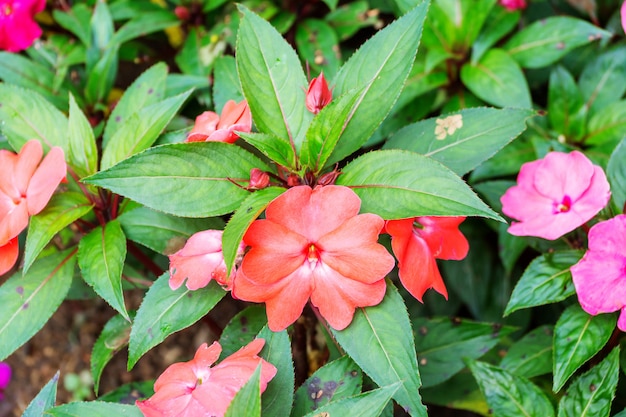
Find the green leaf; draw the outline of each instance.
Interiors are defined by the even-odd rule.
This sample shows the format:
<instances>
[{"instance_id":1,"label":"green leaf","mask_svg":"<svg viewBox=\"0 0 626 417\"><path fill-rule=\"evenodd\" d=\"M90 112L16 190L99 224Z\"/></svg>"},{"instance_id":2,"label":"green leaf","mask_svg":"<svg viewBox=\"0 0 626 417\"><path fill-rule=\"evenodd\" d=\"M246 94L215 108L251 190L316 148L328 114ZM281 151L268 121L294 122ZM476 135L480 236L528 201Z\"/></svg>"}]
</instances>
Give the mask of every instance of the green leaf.
<instances>
[{"instance_id":1,"label":"green leaf","mask_svg":"<svg viewBox=\"0 0 626 417\"><path fill-rule=\"evenodd\" d=\"M131 323L123 316L118 314L110 319L105 325L94 345L91 355L91 371L94 383L94 393L98 394L101 375L106 365L113 357L116 353L120 351L123 347L127 346L131 329Z\"/></svg>"},{"instance_id":2,"label":"green leaf","mask_svg":"<svg viewBox=\"0 0 626 417\"><path fill-rule=\"evenodd\" d=\"M626 164L623 163L626 159L626 138L624 138L612 153L607 166L607 175L612 191L612 198L618 210L624 212L626 205Z\"/></svg>"},{"instance_id":3,"label":"green leaf","mask_svg":"<svg viewBox=\"0 0 626 417\"><path fill-rule=\"evenodd\" d=\"M126 121L121 124L104 149L101 164L101 169L106 169L131 156L150 147L156 140L160 134L177 113L190 95L192 91L190 90L186 92L166 99L146 107L138 112L131 115Z\"/></svg>"},{"instance_id":4,"label":"green leaf","mask_svg":"<svg viewBox=\"0 0 626 417\"><path fill-rule=\"evenodd\" d=\"M300 148L307 128L313 116L305 107L305 90L307 83L298 58L294 50L270 24L243 6L238 7L243 16L239 28L237 37L236 56L237 68L243 91L251 110L255 124L260 132L273 135L288 143L296 152Z\"/></svg>"},{"instance_id":5,"label":"green leaf","mask_svg":"<svg viewBox=\"0 0 626 417\"><path fill-rule=\"evenodd\" d=\"M246 308L235 315L224 329L219 340L222 350L221 357L227 357L234 353L242 347L251 342L264 327L267 323L267 319L264 306L256 304Z\"/></svg>"},{"instance_id":6,"label":"green leaf","mask_svg":"<svg viewBox=\"0 0 626 417\"><path fill-rule=\"evenodd\" d=\"M570 305L563 313L556 323L554 336L553 391L558 392L578 368L602 349L612 334L616 324L616 316L612 314L603 314L596 316L591 316L582 310L579 305Z\"/></svg>"},{"instance_id":7,"label":"green leaf","mask_svg":"<svg viewBox=\"0 0 626 417\"><path fill-rule=\"evenodd\" d=\"M260 385L261 365L259 364L251 377L241 389L236 394L225 413L224 417L241 417L239 416L261 417L261 398Z\"/></svg>"},{"instance_id":8,"label":"green leaf","mask_svg":"<svg viewBox=\"0 0 626 417\"><path fill-rule=\"evenodd\" d=\"M122 417L143 417L142 412L134 405L121 404L99 401L93 401L91 402L75 402L58 406L50 409L46 411L45 415L50 415L56 417L75 417L79 416L100 417L109 417L113 416Z\"/></svg>"},{"instance_id":9,"label":"green leaf","mask_svg":"<svg viewBox=\"0 0 626 417\"><path fill-rule=\"evenodd\" d=\"M159 63L154 65L144 72L129 86L120 99L111 113L104 130L103 137L103 147L107 147L110 140L120 128L126 124L133 115L138 113L143 109L162 100L163 100L167 74L167 67L165 63Z\"/></svg>"},{"instance_id":10,"label":"green leaf","mask_svg":"<svg viewBox=\"0 0 626 417\"><path fill-rule=\"evenodd\" d=\"M479 98L491 104L502 107L515 107L528 108L532 107L530 93L527 81L522 71L514 59L502 49L489 49L477 63L467 63L461 69L461 79L466 87Z\"/></svg>"},{"instance_id":11,"label":"green leaf","mask_svg":"<svg viewBox=\"0 0 626 417\"><path fill-rule=\"evenodd\" d=\"M295 42L297 47L297 51L302 61L308 63L314 75L323 71L327 78L332 79L341 65L341 56L339 44L339 39L337 33L328 22L318 19L307 18L297 23L295 34ZM339 0L334 0L335 4Z\"/></svg>"},{"instance_id":12,"label":"green leaf","mask_svg":"<svg viewBox=\"0 0 626 417\"><path fill-rule=\"evenodd\" d=\"M222 250L226 266L228 271L232 270L236 261L237 251L245 233L253 221L257 219L265 209L269 203L285 191L285 188L275 187L270 187L260 190L254 191L243 201L241 205L235 212L226 226L222 238Z\"/></svg>"},{"instance_id":13,"label":"green leaf","mask_svg":"<svg viewBox=\"0 0 626 417\"><path fill-rule=\"evenodd\" d=\"M285 167L295 169L296 167L296 160L294 151L288 142L282 140L271 134L259 133L250 133L240 132L239 136L248 143L256 148L274 162Z\"/></svg>"},{"instance_id":14,"label":"green leaf","mask_svg":"<svg viewBox=\"0 0 626 417\"><path fill-rule=\"evenodd\" d=\"M128 367L129 371L143 354L161 342L168 336L191 325L208 313L227 293L213 280L207 287L190 292L184 285L173 291L169 286L169 273L165 273L155 281L148 291L138 311L130 334Z\"/></svg>"},{"instance_id":15,"label":"green leaf","mask_svg":"<svg viewBox=\"0 0 626 417\"><path fill-rule=\"evenodd\" d=\"M568 388L566 394L560 399L558 417L564 417L572 416L581 417L609 417L611 409L611 404L614 399L620 373L619 370L619 353L620 351L619 346L612 350L610 354L600 363L596 365L590 370L573 381Z\"/></svg>"},{"instance_id":16,"label":"green leaf","mask_svg":"<svg viewBox=\"0 0 626 417\"><path fill-rule=\"evenodd\" d=\"M292 356L291 342L286 330L279 332L272 332L268 327L264 327L259 333L257 337L265 340L265 344L259 355L277 368L277 373L273 379L269 382L263 396L263 414L268 416L277 417L289 417L293 400L294 384L295 377Z\"/></svg>"},{"instance_id":17,"label":"green leaf","mask_svg":"<svg viewBox=\"0 0 626 417\"><path fill-rule=\"evenodd\" d=\"M0 287L0 338L3 342L0 346L0 360L5 359L40 330L62 302L70 287L74 271L75 251L67 250L41 259L35 262L29 271L23 275L16 273Z\"/></svg>"},{"instance_id":18,"label":"green leaf","mask_svg":"<svg viewBox=\"0 0 626 417\"><path fill-rule=\"evenodd\" d=\"M50 381L46 384L30 403L22 415L22 417L41 417L44 413L46 411L54 406L56 401L58 380L59 378L59 371L57 371Z\"/></svg>"},{"instance_id":19,"label":"green leaf","mask_svg":"<svg viewBox=\"0 0 626 417\"><path fill-rule=\"evenodd\" d=\"M595 114L599 112L608 105L620 100L626 91L626 85L623 81L626 77L626 47L619 45L595 57L584 67L579 79L579 86L590 114Z\"/></svg>"},{"instance_id":20,"label":"green leaf","mask_svg":"<svg viewBox=\"0 0 626 417\"><path fill-rule=\"evenodd\" d=\"M504 314L508 315L517 310L561 301L574 294L575 290L573 285L570 267L578 262L582 257L584 253L578 250L547 253L534 259L524 272L514 289Z\"/></svg>"},{"instance_id":21,"label":"green leaf","mask_svg":"<svg viewBox=\"0 0 626 417\"><path fill-rule=\"evenodd\" d=\"M244 99L241 87L241 84L237 76L237 70L235 58L229 55L225 55L216 59L214 69L213 99L216 111L220 112L228 100L232 100L239 102Z\"/></svg>"},{"instance_id":22,"label":"green leaf","mask_svg":"<svg viewBox=\"0 0 626 417\"><path fill-rule=\"evenodd\" d=\"M352 115L342 133L342 138L349 138L338 143L328 161L329 164L339 161L360 148L374 132L392 108L398 97L409 74L418 49L423 25L427 12L429 1L423 1L411 11L382 30L378 32L361 46L340 69L335 80L335 96L340 96L352 90L362 92Z\"/></svg>"},{"instance_id":23,"label":"green leaf","mask_svg":"<svg viewBox=\"0 0 626 417\"><path fill-rule=\"evenodd\" d=\"M502 221L500 216L484 204L463 181L450 170L434 160L415 153L399 150L384 150L371 152L354 160L345 167L336 184L349 186L358 194L362 201L361 211L375 213L386 219L396 219L423 216L481 216Z\"/></svg>"},{"instance_id":24,"label":"green leaf","mask_svg":"<svg viewBox=\"0 0 626 417\"><path fill-rule=\"evenodd\" d=\"M471 63L474 64L479 61L486 52L517 25L520 19L521 14L519 10L511 11L503 7L493 7L489 15L481 32L472 45Z\"/></svg>"},{"instance_id":25,"label":"green leaf","mask_svg":"<svg viewBox=\"0 0 626 417\"><path fill-rule=\"evenodd\" d=\"M499 366L504 370L516 375L528 378L552 372L552 360L553 350L552 348L554 331L552 326L545 325L537 328L529 332L511 346Z\"/></svg>"},{"instance_id":26,"label":"green leaf","mask_svg":"<svg viewBox=\"0 0 626 417\"><path fill-rule=\"evenodd\" d=\"M515 60L524 68L539 68L547 66L555 62L575 48L600 39L610 39L613 34L593 25L589 22L571 17L557 16L540 20L528 26L511 37L504 47Z\"/></svg>"},{"instance_id":27,"label":"green leaf","mask_svg":"<svg viewBox=\"0 0 626 417\"><path fill-rule=\"evenodd\" d=\"M88 73L85 91L85 98L88 103L92 105L105 101L109 94L112 88L116 78L118 69L118 60L119 44L111 44L105 49L103 54Z\"/></svg>"},{"instance_id":28,"label":"green leaf","mask_svg":"<svg viewBox=\"0 0 626 417\"><path fill-rule=\"evenodd\" d=\"M169 27L180 25L180 20L170 10L160 9L162 10L149 11L138 15L125 23L112 37L111 42L121 44L138 37L159 31Z\"/></svg>"},{"instance_id":29,"label":"green leaf","mask_svg":"<svg viewBox=\"0 0 626 417\"><path fill-rule=\"evenodd\" d=\"M551 417L555 415L552 404L543 392L535 385L525 378L514 375L497 367L479 361L468 361L468 365L477 381L494 415L501 417L518 417L522 416L529 417Z\"/></svg>"},{"instance_id":30,"label":"green leaf","mask_svg":"<svg viewBox=\"0 0 626 417\"><path fill-rule=\"evenodd\" d=\"M516 175L523 164L537 159L536 153L530 141L521 139L513 141L507 145L494 156L477 167L471 173L469 179L470 184L496 177L500 177L510 175ZM478 189L477 185L475 188Z\"/></svg>"},{"instance_id":31,"label":"green leaf","mask_svg":"<svg viewBox=\"0 0 626 417\"><path fill-rule=\"evenodd\" d=\"M570 73L563 66L556 66L551 72L550 77L548 95L548 116L551 124L554 129L568 138L578 139L585 135L587 111L582 95Z\"/></svg>"},{"instance_id":32,"label":"green leaf","mask_svg":"<svg viewBox=\"0 0 626 417\"><path fill-rule=\"evenodd\" d=\"M460 176L464 175L492 156L524 131L526 120L534 114L532 111L523 109L507 109L473 108L459 111L456 116L446 115L429 119L406 126L391 137L384 146L385 149L402 149L418 153L432 158L440 162ZM443 129L437 126L444 126L451 116L460 122L455 129Z\"/></svg>"},{"instance_id":33,"label":"green leaf","mask_svg":"<svg viewBox=\"0 0 626 417\"><path fill-rule=\"evenodd\" d=\"M585 140L585 145L603 145L601 144L617 145L626 135L626 99L612 104L604 108L589 119L587 130L587 136Z\"/></svg>"},{"instance_id":34,"label":"green leaf","mask_svg":"<svg viewBox=\"0 0 626 417\"><path fill-rule=\"evenodd\" d=\"M352 397L340 399L323 406L308 414L304 417L352 416L367 417L380 417L385 407L394 394L397 394L398 390L401 386L399 382Z\"/></svg>"},{"instance_id":35,"label":"green leaf","mask_svg":"<svg viewBox=\"0 0 626 417\"><path fill-rule=\"evenodd\" d=\"M44 210L30 219L24 255L24 266L23 271L26 273L43 249L57 233L76 220L91 211L92 205L82 194L74 192L66 192L59 194L54 194Z\"/></svg>"},{"instance_id":36,"label":"green leaf","mask_svg":"<svg viewBox=\"0 0 626 417\"><path fill-rule=\"evenodd\" d=\"M249 180L250 170L255 167L265 171L272 170L258 158L240 147L225 143L204 143L192 143L172 144L151 148L120 163L83 180L83 182L102 187L129 198L151 208L178 216L199 217L208 217L226 214L238 208L249 193L228 180L244 182Z\"/></svg>"},{"instance_id":37,"label":"green leaf","mask_svg":"<svg viewBox=\"0 0 626 417\"><path fill-rule=\"evenodd\" d=\"M98 397L98 401L103 401L115 403L128 404L133 404L138 399L151 397L155 393L154 388L154 380L146 380L148 381L134 382L124 384L109 392Z\"/></svg>"},{"instance_id":38,"label":"green leaf","mask_svg":"<svg viewBox=\"0 0 626 417\"><path fill-rule=\"evenodd\" d=\"M12 148L18 151L28 140L35 139L40 140L45 149L54 146L60 146L66 153L69 153L68 134L68 121L66 116L36 92L0 82L0 130L7 138Z\"/></svg>"},{"instance_id":39,"label":"green leaf","mask_svg":"<svg viewBox=\"0 0 626 417\"><path fill-rule=\"evenodd\" d=\"M357 395L361 392L362 382L362 373L360 369L349 356L344 356L339 359L333 361L326 364L314 372L296 391L294 405L291 414L292 417L297 417L302 416L332 402Z\"/></svg>"},{"instance_id":40,"label":"green leaf","mask_svg":"<svg viewBox=\"0 0 626 417\"><path fill-rule=\"evenodd\" d=\"M450 408L471 411L481 416L490 417L493 413L489 412L489 408L472 374L467 370L459 373L447 381L437 386L421 390L425 402Z\"/></svg>"},{"instance_id":41,"label":"green leaf","mask_svg":"<svg viewBox=\"0 0 626 417\"><path fill-rule=\"evenodd\" d=\"M69 152L67 156L68 163L72 166L77 175L81 178L96 173L98 169L98 153L94 133L87 119L77 104L73 96L70 93L69 128Z\"/></svg>"},{"instance_id":42,"label":"green leaf","mask_svg":"<svg viewBox=\"0 0 626 417\"><path fill-rule=\"evenodd\" d=\"M378 386L382 386L394 384L398 382L402 384L392 397L412 416L427 416L426 407L422 404L419 390L421 383L417 362L411 326L406 308L401 296L391 282L387 279L387 292L382 302L376 306L364 308L357 308L352 323L345 329L341 331L332 330L332 334L348 354Z\"/></svg>"},{"instance_id":43,"label":"green leaf","mask_svg":"<svg viewBox=\"0 0 626 417\"><path fill-rule=\"evenodd\" d=\"M210 229L221 230L225 223L219 218L207 218L195 219L176 217L144 207L140 207L126 212L117 218L121 225L124 233L128 239L143 245L159 253L166 255L172 254L182 248L187 239L197 232Z\"/></svg>"},{"instance_id":44,"label":"green leaf","mask_svg":"<svg viewBox=\"0 0 626 417\"><path fill-rule=\"evenodd\" d=\"M52 13L55 21L62 27L73 34L86 46L90 45L91 41L91 36L90 19L93 11L85 4L76 2L70 10L63 12L59 9L54 9Z\"/></svg>"},{"instance_id":45,"label":"green leaf","mask_svg":"<svg viewBox=\"0 0 626 417\"><path fill-rule=\"evenodd\" d=\"M412 323L416 331L415 341L423 387L425 388L437 385L449 379L465 367L464 358L476 359L480 357L496 345L501 338L513 332L515 329L511 327L503 327L488 323L473 322L469 320L441 318L430 319L422 318L415 318Z\"/></svg>"}]
</instances>

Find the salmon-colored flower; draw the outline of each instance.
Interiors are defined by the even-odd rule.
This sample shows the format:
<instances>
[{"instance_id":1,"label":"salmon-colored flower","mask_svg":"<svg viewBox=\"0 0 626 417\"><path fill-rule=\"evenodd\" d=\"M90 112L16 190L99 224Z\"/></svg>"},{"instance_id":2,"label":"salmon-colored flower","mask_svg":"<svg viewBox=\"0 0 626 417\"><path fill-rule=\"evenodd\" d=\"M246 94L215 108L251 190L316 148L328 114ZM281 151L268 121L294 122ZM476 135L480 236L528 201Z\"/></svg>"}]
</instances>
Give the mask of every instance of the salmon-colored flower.
<instances>
[{"instance_id":1,"label":"salmon-colored flower","mask_svg":"<svg viewBox=\"0 0 626 417\"><path fill-rule=\"evenodd\" d=\"M192 361L181 363L176 363L168 367L157 379L154 386L155 394L151 397L143 401L136 401L137 405L145 417L223 417L236 394L252 376L260 363L261 365L260 387L262 393L266 388L268 383L275 375L277 371L273 365L258 356L265 342L263 339L255 339L237 352L226 358L218 365L210 367L218 359L222 349L219 343L215 342L209 347L205 342L198 349Z\"/></svg>"},{"instance_id":2,"label":"salmon-colored flower","mask_svg":"<svg viewBox=\"0 0 626 417\"><path fill-rule=\"evenodd\" d=\"M244 257L234 283L233 292L234 296L243 300L266 303L269 328L274 331L283 330L295 321L301 314L305 305L309 299L333 328L340 330L348 326L352 320L355 308L375 305L381 302L386 288L384 278L394 265L393 257L376 241L384 223L383 219L373 214L358 214L361 202L358 196L347 187L332 185L312 189L304 185L290 188L270 203L266 210L266 218L253 223L244 236L244 243L252 248Z\"/></svg>"},{"instance_id":3,"label":"salmon-colored flower","mask_svg":"<svg viewBox=\"0 0 626 417\"><path fill-rule=\"evenodd\" d=\"M270 178L268 173L257 168L253 168L250 172L250 177L248 189L251 190L255 190L262 189L268 187L270 182Z\"/></svg>"},{"instance_id":4,"label":"salmon-colored flower","mask_svg":"<svg viewBox=\"0 0 626 417\"><path fill-rule=\"evenodd\" d=\"M595 166L582 152L574 151L570 153L550 152L542 159L522 165L517 180L517 185L508 189L501 199L503 213L519 222L512 223L508 230L510 234L518 236L535 236L550 240L556 239L584 224L599 212L610 200L610 187L602 168Z\"/></svg>"},{"instance_id":5,"label":"salmon-colored flower","mask_svg":"<svg viewBox=\"0 0 626 417\"><path fill-rule=\"evenodd\" d=\"M398 261L399 269L399 277L404 287L417 299L421 302L424 294L428 289L432 288L447 299L448 293L437 266L436 259L449 260L460 260L466 257L470 244L458 228L460 224L464 221L465 217L429 217L428 216L397 220L390 220L386 222L386 232L392 236L392 249Z\"/></svg>"},{"instance_id":6,"label":"salmon-colored flower","mask_svg":"<svg viewBox=\"0 0 626 417\"><path fill-rule=\"evenodd\" d=\"M180 287L186 279L186 286L190 291L205 287L213 279L226 288L230 289L235 270L227 277L225 263L222 250L222 240L223 230L205 230L194 234L188 240L183 248L169 257L170 263L170 275L169 286L174 290ZM242 242L238 249L238 256L243 255L244 246Z\"/></svg>"},{"instance_id":7,"label":"salmon-colored flower","mask_svg":"<svg viewBox=\"0 0 626 417\"><path fill-rule=\"evenodd\" d=\"M618 322L618 326L622 331L626 331L626 215L621 214L609 220L598 223L590 229L588 239L588 250L580 261L575 265L571 267L573 281L581 306L587 313L594 315L621 310Z\"/></svg>"},{"instance_id":8,"label":"salmon-colored flower","mask_svg":"<svg viewBox=\"0 0 626 417\"><path fill-rule=\"evenodd\" d=\"M234 143L239 137L235 132L251 132L252 120L249 106L245 100L237 103L230 99L224 106L220 117L216 112L206 111L197 117L193 128L189 133L186 142L196 142L213 141L230 143Z\"/></svg>"},{"instance_id":9,"label":"salmon-colored flower","mask_svg":"<svg viewBox=\"0 0 626 417\"><path fill-rule=\"evenodd\" d=\"M29 216L39 213L47 204L59 183L66 177L66 165L62 149L54 146L42 161L43 151L41 143L35 139L26 143L18 154L5 150L0 150L0 252L3 258L0 262L0 275L8 271L14 264L17 258L17 237L28 224Z\"/></svg>"},{"instance_id":10,"label":"salmon-colored flower","mask_svg":"<svg viewBox=\"0 0 626 417\"><path fill-rule=\"evenodd\" d=\"M39 38L42 34L42 30L34 20L34 16L45 8L46 0L0 0L0 50L5 50L11 52L18 52L31 46L35 39Z\"/></svg>"},{"instance_id":11,"label":"salmon-colored flower","mask_svg":"<svg viewBox=\"0 0 626 417\"><path fill-rule=\"evenodd\" d=\"M322 72L318 77L314 78L310 81L306 96L306 106L309 111L315 114L319 113L321 109L325 107L332 99L332 92L327 83Z\"/></svg>"}]
</instances>

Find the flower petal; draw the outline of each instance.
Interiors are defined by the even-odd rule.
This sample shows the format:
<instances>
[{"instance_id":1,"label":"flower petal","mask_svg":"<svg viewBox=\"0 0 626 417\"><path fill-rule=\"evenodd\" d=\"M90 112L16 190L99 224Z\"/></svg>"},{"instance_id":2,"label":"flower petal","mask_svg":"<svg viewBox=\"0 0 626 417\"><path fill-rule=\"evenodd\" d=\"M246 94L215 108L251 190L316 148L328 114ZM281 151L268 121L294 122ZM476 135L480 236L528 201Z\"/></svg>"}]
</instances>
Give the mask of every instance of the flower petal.
<instances>
[{"instance_id":1,"label":"flower petal","mask_svg":"<svg viewBox=\"0 0 626 417\"><path fill-rule=\"evenodd\" d=\"M40 212L46 206L55 190L60 183L65 177L67 172L67 167L62 149L58 147L52 147L39 166L30 180L26 194L28 205L28 214L34 215Z\"/></svg>"},{"instance_id":2,"label":"flower petal","mask_svg":"<svg viewBox=\"0 0 626 417\"><path fill-rule=\"evenodd\" d=\"M447 299L448 295L447 290L438 269L437 263L431 253L426 241L417 235L413 235L413 237L407 241L404 250L404 257L398 258L399 266L399 277L403 285L411 295L421 302L426 291L431 288L441 294ZM392 239L392 247L396 253L396 239Z\"/></svg>"},{"instance_id":3,"label":"flower petal","mask_svg":"<svg viewBox=\"0 0 626 417\"><path fill-rule=\"evenodd\" d=\"M458 228L461 223L465 220L465 217L419 217L415 220L424 227L418 232L428 245L433 258L451 260L459 260L465 258L469 250L469 243L465 237Z\"/></svg>"},{"instance_id":4,"label":"flower petal","mask_svg":"<svg viewBox=\"0 0 626 417\"><path fill-rule=\"evenodd\" d=\"M618 254L609 254L605 252L597 252L589 250L577 264L571 267L571 272L579 301L584 310L593 315L616 311L626 306L626 256Z\"/></svg>"},{"instance_id":5,"label":"flower petal","mask_svg":"<svg viewBox=\"0 0 626 417\"><path fill-rule=\"evenodd\" d=\"M537 191L544 196L556 201L561 201L564 196L569 196L572 201L577 200L587 189L591 185L591 180L594 174L594 168L590 160L584 155L576 150L568 154L560 152L550 152L542 159L534 174L533 181L534 186Z\"/></svg>"},{"instance_id":6,"label":"flower petal","mask_svg":"<svg viewBox=\"0 0 626 417\"><path fill-rule=\"evenodd\" d=\"M19 248L18 239L16 236L7 243L0 247L0 276L6 273L11 270L17 261L19 253ZM0 389L3 387L0 383Z\"/></svg>"},{"instance_id":7,"label":"flower petal","mask_svg":"<svg viewBox=\"0 0 626 417\"><path fill-rule=\"evenodd\" d=\"M626 248L626 215L622 214L613 218L596 224L590 229L588 238L589 242L589 250L599 252L615 253L621 248Z\"/></svg>"}]
</instances>

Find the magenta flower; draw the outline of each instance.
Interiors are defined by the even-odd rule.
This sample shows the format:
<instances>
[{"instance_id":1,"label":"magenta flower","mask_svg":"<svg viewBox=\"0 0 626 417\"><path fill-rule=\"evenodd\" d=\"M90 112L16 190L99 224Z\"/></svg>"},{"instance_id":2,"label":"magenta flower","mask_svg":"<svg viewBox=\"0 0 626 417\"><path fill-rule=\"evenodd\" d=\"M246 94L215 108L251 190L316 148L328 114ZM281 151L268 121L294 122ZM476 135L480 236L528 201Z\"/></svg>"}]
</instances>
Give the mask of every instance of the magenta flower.
<instances>
[{"instance_id":1,"label":"magenta flower","mask_svg":"<svg viewBox=\"0 0 626 417\"><path fill-rule=\"evenodd\" d=\"M0 362L0 401L4 399L4 391L8 385L11 379L11 376L12 372L10 367L7 363L3 362Z\"/></svg>"},{"instance_id":2,"label":"magenta flower","mask_svg":"<svg viewBox=\"0 0 626 417\"><path fill-rule=\"evenodd\" d=\"M512 11L525 9L527 6L526 0L500 0L499 2L501 6L505 7L507 10Z\"/></svg>"},{"instance_id":3,"label":"magenta flower","mask_svg":"<svg viewBox=\"0 0 626 417\"><path fill-rule=\"evenodd\" d=\"M621 21L622 27L625 33L626 33L626 1L624 1L621 7L620 14L621 12Z\"/></svg>"},{"instance_id":4,"label":"magenta flower","mask_svg":"<svg viewBox=\"0 0 626 417\"><path fill-rule=\"evenodd\" d=\"M46 0L0 0L0 50L5 50L11 52L17 52L26 49L32 45L33 41L41 36L42 30L34 20L34 16L45 8Z\"/></svg>"},{"instance_id":5,"label":"magenta flower","mask_svg":"<svg viewBox=\"0 0 626 417\"><path fill-rule=\"evenodd\" d=\"M575 151L568 154L559 152L550 152L542 159L524 164L519 173L516 186L511 187L501 198L503 213L519 222L512 223L508 230L510 234L518 236L535 236L550 240L556 239L584 224L599 212L608 202L610 198L609 184L601 168L592 164L588 158L580 152Z\"/></svg>"},{"instance_id":6,"label":"magenta flower","mask_svg":"<svg viewBox=\"0 0 626 417\"><path fill-rule=\"evenodd\" d=\"M611 219L594 225L589 232L589 249L581 260L575 265L570 268L580 304L587 313L594 315L621 310L618 326L622 331L626 331L626 215L622 214Z\"/></svg>"}]
</instances>

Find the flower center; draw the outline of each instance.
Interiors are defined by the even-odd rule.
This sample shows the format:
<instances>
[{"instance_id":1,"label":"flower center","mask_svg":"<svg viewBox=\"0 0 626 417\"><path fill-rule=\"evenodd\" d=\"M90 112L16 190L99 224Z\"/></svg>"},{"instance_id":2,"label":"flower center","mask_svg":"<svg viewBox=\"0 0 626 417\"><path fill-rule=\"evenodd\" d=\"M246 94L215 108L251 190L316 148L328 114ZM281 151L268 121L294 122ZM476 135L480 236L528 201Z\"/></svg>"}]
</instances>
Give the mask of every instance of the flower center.
<instances>
[{"instance_id":1,"label":"flower center","mask_svg":"<svg viewBox=\"0 0 626 417\"><path fill-rule=\"evenodd\" d=\"M568 212L571 208L572 202L570 197L566 195L560 203L554 203L554 214Z\"/></svg>"},{"instance_id":2,"label":"flower center","mask_svg":"<svg viewBox=\"0 0 626 417\"><path fill-rule=\"evenodd\" d=\"M5 16L7 16L11 15L13 11L12 6L11 4L5 4L0 10L1 14Z\"/></svg>"},{"instance_id":3,"label":"flower center","mask_svg":"<svg viewBox=\"0 0 626 417\"><path fill-rule=\"evenodd\" d=\"M311 270L315 269L319 260L320 260L320 252L317 247L313 244L310 244L307 251L307 259L309 263L309 266Z\"/></svg>"}]
</instances>

